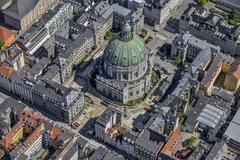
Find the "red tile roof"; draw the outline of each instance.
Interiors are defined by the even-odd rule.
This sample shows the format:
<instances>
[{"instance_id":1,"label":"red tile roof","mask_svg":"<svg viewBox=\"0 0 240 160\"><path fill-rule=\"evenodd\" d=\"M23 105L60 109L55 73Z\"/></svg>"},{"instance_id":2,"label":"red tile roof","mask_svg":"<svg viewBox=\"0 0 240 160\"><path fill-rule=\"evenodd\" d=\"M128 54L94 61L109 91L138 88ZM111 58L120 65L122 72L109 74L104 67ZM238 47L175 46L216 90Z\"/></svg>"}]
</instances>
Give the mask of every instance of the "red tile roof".
<instances>
[{"instance_id":1,"label":"red tile roof","mask_svg":"<svg viewBox=\"0 0 240 160\"><path fill-rule=\"evenodd\" d=\"M13 72L14 71L12 67L6 66L4 65L0 65L0 74L7 76L10 76Z\"/></svg>"},{"instance_id":2,"label":"red tile roof","mask_svg":"<svg viewBox=\"0 0 240 160\"><path fill-rule=\"evenodd\" d=\"M0 26L0 39L4 41L9 40L7 39L15 34L6 28L2 26Z\"/></svg>"},{"instance_id":3,"label":"red tile roof","mask_svg":"<svg viewBox=\"0 0 240 160\"><path fill-rule=\"evenodd\" d=\"M59 147L59 143L57 140L59 135L64 134L66 137L66 139L71 139L73 138L71 134L69 133L64 133L64 130L54 126L51 124L44 121L43 122L43 117L41 113L33 111L31 108L26 107L21 111L20 115L20 119L11 129L0 142L0 146L4 147L6 151L11 151L16 145L17 144L12 144L12 139L20 129L23 129L23 127L28 130L30 134L27 138L23 143L24 147L28 147L37 139L38 139L44 129L45 130L49 133L50 144L55 144L57 149ZM23 137L18 137L21 138Z\"/></svg>"},{"instance_id":4,"label":"red tile roof","mask_svg":"<svg viewBox=\"0 0 240 160\"><path fill-rule=\"evenodd\" d=\"M30 118L35 121L41 120L43 117L41 113L40 112L36 112L34 111L30 108L26 108L22 110L20 115L20 119L26 119L27 117Z\"/></svg>"},{"instance_id":5,"label":"red tile roof","mask_svg":"<svg viewBox=\"0 0 240 160\"><path fill-rule=\"evenodd\" d=\"M235 61L237 62L234 62L231 68L231 71L233 75L236 79L240 80L240 61Z\"/></svg>"},{"instance_id":6,"label":"red tile roof","mask_svg":"<svg viewBox=\"0 0 240 160\"><path fill-rule=\"evenodd\" d=\"M176 152L180 145L180 130L178 129L176 129L170 136L169 138L162 149L162 151L160 151L164 154L169 154L170 152L173 157L175 153Z\"/></svg>"},{"instance_id":7,"label":"red tile roof","mask_svg":"<svg viewBox=\"0 0 240 160\"><path fill-rule=\"evenodd\" d=\"M22 128L23 124L22 120L21 120L17 122L7 134L6 134L2 140L0 140L0 144L4 147L6 151L9 151L13 149L14 148L14 144L12 144L12 139L21 128Z\"/></svg>"},{"instance_id":8,"label":"red tile roof","mask_svg":"<svg viewBox=\"0 0 240 160\"><path fill-rule=\"evenodd\" d=\"M60 134L64 132L64 131L59 128L55 127L52 125L48 123L45 123L44 126L46 129L50 131L50 135L49 138L53 140L55 140Z\"/></svg>"},{"instance_id":9,"label":"red tile roof","mask_svg":"<svg viewBox=\"0 0 240 160\"><path fill-rule=\"evenodd\" d=\"M36 139L38 139L43 129L44 129L43 124L42 124L36 128L33 132L33 133L29 135L25 141L23 143L24 146L27 147L31 145Z\"/></svg>"}]
</instances>

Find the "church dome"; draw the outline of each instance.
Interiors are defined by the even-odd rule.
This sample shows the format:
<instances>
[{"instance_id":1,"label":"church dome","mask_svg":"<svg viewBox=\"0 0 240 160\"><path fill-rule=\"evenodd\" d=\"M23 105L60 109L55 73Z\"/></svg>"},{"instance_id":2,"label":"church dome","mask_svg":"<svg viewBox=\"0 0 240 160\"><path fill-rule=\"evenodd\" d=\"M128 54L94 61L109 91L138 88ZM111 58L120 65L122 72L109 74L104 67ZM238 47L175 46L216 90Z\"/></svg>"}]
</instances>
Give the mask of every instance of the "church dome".
<instances>
[{"instance_id":1,"label":"church dome","mask_svg":"<svg viewBox=\"0 0 240 160\"><path fill-rule=\"evenodd\" d=\"M105 60L113 65L120 67L129 67L138 65L145 61L146 61L147 57L148 50L145 46L144 42L143 41L139 36L132 33L130 24L126 23L122 28L121 32L118 37L112 39L109 43L105 49L104 54Z\"/></svg>"}]
</instances>

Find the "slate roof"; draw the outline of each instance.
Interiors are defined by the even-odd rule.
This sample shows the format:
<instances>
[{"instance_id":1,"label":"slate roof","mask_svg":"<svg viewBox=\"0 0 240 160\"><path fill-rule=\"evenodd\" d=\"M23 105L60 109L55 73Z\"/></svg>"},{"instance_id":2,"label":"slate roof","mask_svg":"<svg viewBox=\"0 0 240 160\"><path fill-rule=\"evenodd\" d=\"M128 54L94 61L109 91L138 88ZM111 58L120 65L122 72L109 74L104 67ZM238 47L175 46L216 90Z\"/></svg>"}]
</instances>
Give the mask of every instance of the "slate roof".
<instances>
[{"instance_id":1,"label":"slate roof","mask_svg":"<svg viewBox=\"0 0 240 160\"><path fill-rule=\"evenodd\" d=\"M111 16L114 12L116 12L121 15L125 17L129 15L131 12L132 11L128 9L123 7L116 3L112 4L114 5L110 5L112 6L102 14L102 17L106 19Z\"/></svg>"},{"instance_id":2,"label":"slate roof","mask_svg":"<svg viewBox=\"0 0 240 160\"><path fill-rule=\"evenodd\" d=\"M2 12L5 14L15 18L19 20L25 16L27 14L36 6L39 1L40 0L18 0L9 7L5 10Z\"/></svg>"},{"instance_id":3,"label":"slate roof","mask_svg":"<svg viewBox=\"0 0 240 160\"><path fill-rule=\"evenodd\" d=\"M223 58L220 53L218 54L214 57L214 58L212 63L208 70L207 69L206 73L203 78L201 82L203 85L207 85L212 78L215 72L221 64L223 62Z\"/></svg>"},{"instance_id":4,"label":"slate roof","mask_svg":"<svg viewBox=\"0 0 240 160\"><path fill-rule=\"evenodd\" d=\"M212 14L206 19L205 23L206 23L212 26L216 26L220 21L222 18L221 17L217 15Z\"/></svg>"},{"instance_id":5,"label":"slate roof","mask_svg":"<svg viewBox=\"0 0 240 160\"><path fill-rule=\"evenodd\" d=\"M153 139L151 139L151 131L147 129L143 130L140 134L139 137L136 141L135 143L136 145L141 147L152 153L152 154L156 154L159 149L163 147L164 143L164 141L161 136L159 137L155 136L155 138Z\"/></svg>"},{"instance_id":6,"label":"slate roof","mask_svg":"<svg viewBox=\"0 0 240 160\"><path fill-rule=\"evenodd\" d=\"M117 113L119 114L123 114L123 113L111 106L107 106L109 107L98 117L97 122L100 123L100 124L105 126L109 121L109 120L113 115Z\"/></svg>"},{"instance_id":7,"label":"slate roof","mask_svg":"<svg viewBox=\"0 0 240 160\"><path fill-rule=\"evenodd\" d=\"M240 129L240 110L238 110L238 111L235 115L232 121L229 125L227 129L224 134L224 137L227 137L227 139L230 139L237 142L238 143L240 143L240 135L239 137Z\"/></svg>"}]
</instances>

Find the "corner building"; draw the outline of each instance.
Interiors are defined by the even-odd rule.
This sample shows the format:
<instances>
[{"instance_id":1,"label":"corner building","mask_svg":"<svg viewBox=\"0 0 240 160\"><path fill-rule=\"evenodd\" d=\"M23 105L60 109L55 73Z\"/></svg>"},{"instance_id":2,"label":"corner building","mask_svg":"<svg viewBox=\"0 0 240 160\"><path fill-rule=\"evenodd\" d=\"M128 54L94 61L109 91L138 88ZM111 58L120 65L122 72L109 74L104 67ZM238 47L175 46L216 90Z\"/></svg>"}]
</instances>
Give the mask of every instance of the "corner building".
<instances>
[{"instance_id":1,"label":"corner building","mask_svg":"<svg viewBox=\"0 0 240 160\"><path fill-rule=\"evenodd\" d=\"M96 89L103 95L111 99L125 104L132 100L143 97L150 89L150 80L152 68L150 63L149 56L149 49L145 47L143 40L137 35L133 34L131 27L127 22L123 27L119 35L111 40L105 49L102 62L100 66L99 72L96 78Z\"/></svg>"}]
</instances>

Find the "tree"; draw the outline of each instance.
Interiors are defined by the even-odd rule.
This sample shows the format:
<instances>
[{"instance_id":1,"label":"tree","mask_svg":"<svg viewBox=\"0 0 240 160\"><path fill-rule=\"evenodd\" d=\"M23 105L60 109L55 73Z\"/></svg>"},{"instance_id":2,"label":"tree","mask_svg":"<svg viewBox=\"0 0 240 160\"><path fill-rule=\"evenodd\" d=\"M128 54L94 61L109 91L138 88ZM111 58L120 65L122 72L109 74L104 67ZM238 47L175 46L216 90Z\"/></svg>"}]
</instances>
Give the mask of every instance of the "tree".
<instances>
[{"instance_id":1,"label":"tree","mask_svg":"<svg viewBox=\"0 0 240 160\"><path fill-rule=\"evenodd\" d=\"M231 14L229 14L224 17L227 22L231 25L238 25L236 24L240 23L240 11L238 10L234 10L229 13Z\"/></svg>"},{"instance_id":2,"label":"tree","mask_svg":"<svg viewBox=\"0 0 240 160\"><path fill-rule=\"evenodd\" d=\"M37 160L43 160L43 158L42 157L38 157Z\"/></svg>"},{"instance_id":3,"label":"tree","mask_svg":"<svg viewBox=\"0 0 240 160\"><path fill-rule=\"evenodd\" d=\"M196 142L196 137L192 136L190 138L186 139L186 143L187 145L192 147Z\"/></svg>"},{"instance_id":4,"label":"tree","mask_svg":"<svg viewBox=\"0 0 240 160\"><path fill-rule=\"evenodd\" d=\"M199 5L202 6L203 6L207 3L208 3L209 0L199 0Z\"/></svg>"},{"instance_id":5,"label":"tree","mask_svg":"<svg viewBox=\"0 0 240 160\"><path fill-rule=\"evenodd\" d=\"M181 58L179 57L181 56L176 56L175 60L177 64L181 64L182 62Z\"/></svg>"},{"instance_id":6,"label":"tree","mask_svg":"<svg viewBox=\"0 0 240 160\"><path fill-rule=\"evenodd\" d=\"M0 50L4 45L4 41L0 39Z\"/></svg>"},{"instance_id":7,"label":"tree","mask_svg":"<svg viewBox=\"0 0 240 160\"><path fill-rule=\"evenodd\" d=\"M106 38L112 38L112 34L113 35L111 31L107 31L106 34Z\"/></svg>"},{"instance_id":8,"label":"tree","mask_svg":"<svg viewBox=\"0 0 240 160\"><path fill-rule=\"evenodd\" d=\"M144 38L147 36L148 32L145 28L143 28L140 35L143 39Z\"/></svg>"},{"instance_id":9,"label":"tree","mask_svg":"<svg viewBox=\"0 0 240 160\"><path fill-rule=\"evenodd\" d=\"M159 72L155 70L153 70L152 73L151 77L151 81L153 85L157 83L160 79L161 78Z\"/></svg>"}]
</instances>

